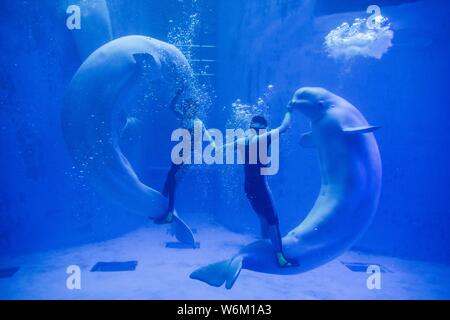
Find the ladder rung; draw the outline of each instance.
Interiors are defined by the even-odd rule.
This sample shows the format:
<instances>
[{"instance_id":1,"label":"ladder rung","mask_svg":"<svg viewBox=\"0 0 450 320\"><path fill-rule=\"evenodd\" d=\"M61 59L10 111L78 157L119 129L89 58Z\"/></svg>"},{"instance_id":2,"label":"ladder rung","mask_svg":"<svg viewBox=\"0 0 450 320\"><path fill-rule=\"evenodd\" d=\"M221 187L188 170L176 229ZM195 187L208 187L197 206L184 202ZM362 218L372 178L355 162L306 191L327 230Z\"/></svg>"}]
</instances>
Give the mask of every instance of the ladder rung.
<instances>
[{"instance_id":1,"label":"ladder rung","mask_svg":"<svg viewBox=\"0 0 450 320\"><path fill-rule=\"evenodd\" d=\"M175 46L180 47L198 48L216 48L216 46L212 45L188 45L178 44L174 44Z\"/></svg>"},{"instance_id":2,"label":"ladder rung","mask_svg":"<svg viewBox=\"0 0 450 320\"><path fill-rule=\"evenodd\" d=\"M208 59L190 59L191 62L216 62L216 60Z\"/></svg>"}]
</instances>

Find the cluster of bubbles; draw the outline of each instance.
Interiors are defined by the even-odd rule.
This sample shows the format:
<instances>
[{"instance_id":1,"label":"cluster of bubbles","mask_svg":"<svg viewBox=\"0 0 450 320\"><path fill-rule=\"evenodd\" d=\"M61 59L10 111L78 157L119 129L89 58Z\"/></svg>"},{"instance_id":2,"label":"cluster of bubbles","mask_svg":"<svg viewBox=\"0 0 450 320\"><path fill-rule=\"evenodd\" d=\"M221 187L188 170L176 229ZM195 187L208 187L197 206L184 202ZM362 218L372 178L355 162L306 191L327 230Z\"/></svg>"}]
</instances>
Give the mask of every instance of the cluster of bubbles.
<instances>
[{"instance_id":1,"label":"cluster of bubbles","mask_svg":"<svg viewBox=\"0 0 450 320\"><path fill-rule=\"evenodd\" d=\"M229 117L225 126L230 129L236 129L240 128L244 130L248 129L252 118L256 115L263 115L267 118L269 114L270 108L269 102L274 92L274 86L270 83L266 88L263 94L252 104L243 103L241 99L236 99L231 105L231 109L229 113ZM235 166L221 166L221 174L224 179L222 183L223 187L222 192L224 200L228 207L232 207L235 206L237 201L236 194L240 194L243 182L241 170Z\"/></svg>"},{"instance_id":2,"label":"cluster of bubbles","mask_svg":"<svg viewBox=\"0 0 450 320\"><path fill-rule=\"evenodd\" d=\"M202 76L206 76L210 74L210 67L211 69L210 65L206 64L200 71L200 73Z\"/></svg>"},{"instance_id":3,"label":"cluster of bubbles","mask_svg":"<svg viewBox=\"0 0 450 320\"><path fill-rule=\"evenodd\" d=\"M184 83L176 84L185 89L179 100L175 108L178 113L183 115L183 119L180 119L180 125L184 126L191 123L192 117L197 117L207 124L207 118L213 105L214 92L211 84L204 80L206 75L210 73L210 66L206 65L200 70L192 71L188 79L183 79ZM178 0L178 4L181 9L181 17L169 20L169 30L167 35L167 39L169 43L177 47L184 55L191 66L195 58L196 50L196 45L199 38L201 23L201 1L209 1L207 0ZM191 176L185 180L193 180L203 185L196 188L196 192L202 192L201 199L208 199L207 194L210 189L211 179L209 175L205 175L205 165L194 165L185 173ZM183 98L189 97L195 103L187 103ZM204 204L198 204L203 208Z\"/></svg>"},{"instance_id":4,"label":"cluster of bubbles","mask_svg":"<svg viewBox=\"0 0 450 320\"><path fill-rule=\"evenodd\" d=\"M168 42L179 48L183 53L190 64L192 65L192 61L194 57L194 46L199 34L201 21L200 8L201 0L192 0L188 1L178 0L182 10L182 17L175 22L173 19L169 20L170 28L167 36ZM192 105L191 108L195 108L197 110L177 110L180 111L184 111L190 114L196 113L197 117L204 119L207 115L209 110L213 104L213 100L211 94L212 90L212 86L204 82L200 82L196 76L193 73L190 79L185 80L190 83L188 85L189 95L196 101L198 105ZM209 72L210 66L206 65L203 69L198 71L200 76L206 76Z\"/></svg>"},{"instance_id":5,"label":"cluster of bubbles","mask_svg":"<svg viewBox=\"0 0 450 320\"><path fill-rule=\"evenodd\" d=\"M199 0L194 0L190 1L179 1L182 7L183 15L182 19L178 19L176 24L173 19L169 20L170 26L168 34L168 42L180 48L185 55L189 62L192 58L192 46L194 43L196 37L197 37L200 24L199 4Z\"/></svg>"},{"instance_id":6,"label":"cluster of bubbles","mask_svg":"<svg viewBox=\"0 0 450 320\"><path fill-rule=\"evenodd\" d=\"M227 122L227 128L240 128L244 129L249 127L252 117L256 115L268 115L270 110L270 106L268 102L273 94L274 86L272 85L268 85L264 93L259 97L255 103L251 104L242 103L241 99L236 99L231 105L231 109L230 116Z\"/></svg>"},{"instance_id":7,"label":"cluster of bubbles","mask_svg":"<svg viewBox=\"0 0 450 320\"><path fill-rule=\"evenodd\" d=\"M392 47L392 40L395 34L391 29L391 25L387 17L379 15L371 19L366 19L356 18L352 24L345 22L335 29L330 32L325 38L325 47L327 52L330 57L337 59L341 58L347 60L353 57L359 56L369 58L381 59L384 54Z\"/></svg>"}]
</instances>

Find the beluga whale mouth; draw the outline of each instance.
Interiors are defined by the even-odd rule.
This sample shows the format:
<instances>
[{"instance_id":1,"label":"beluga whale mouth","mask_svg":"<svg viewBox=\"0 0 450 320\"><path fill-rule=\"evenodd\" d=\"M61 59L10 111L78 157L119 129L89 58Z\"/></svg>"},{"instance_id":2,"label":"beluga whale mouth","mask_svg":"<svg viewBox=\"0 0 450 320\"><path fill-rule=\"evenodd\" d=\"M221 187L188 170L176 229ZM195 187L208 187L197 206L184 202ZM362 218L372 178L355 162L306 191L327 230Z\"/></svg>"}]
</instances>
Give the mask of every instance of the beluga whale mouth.
<instances>
[{"instance_id":1,"label":"beluga whale mouth","mask_svg":"<svg viewBox=\"0 0 450 320\"><path fill-rule=\"evenodd\" d=\"M329 262L349 249L362 235L370 224L378 206L381 189L381 159L378 146L373 133L378 127L369 125L360 111L346 100L322 88L300 88L291 101L294 111L302 113L311 120L311 131L302 135L301 146L311 148L316 148L319 156L322 184L318 197L306 218L302 221L282 239L284 252L287 258L297 261L298 265L288 268L278 268L273 248L269 241L263 240L255 242L243 248L229 259L200 268L191 274L191 278L202 281L212 286L220 287L224 284L227 289L231 289L235 283L242 268L260 272L278 274L295 274L310 270Z\"/></svg>"}]
</instances>

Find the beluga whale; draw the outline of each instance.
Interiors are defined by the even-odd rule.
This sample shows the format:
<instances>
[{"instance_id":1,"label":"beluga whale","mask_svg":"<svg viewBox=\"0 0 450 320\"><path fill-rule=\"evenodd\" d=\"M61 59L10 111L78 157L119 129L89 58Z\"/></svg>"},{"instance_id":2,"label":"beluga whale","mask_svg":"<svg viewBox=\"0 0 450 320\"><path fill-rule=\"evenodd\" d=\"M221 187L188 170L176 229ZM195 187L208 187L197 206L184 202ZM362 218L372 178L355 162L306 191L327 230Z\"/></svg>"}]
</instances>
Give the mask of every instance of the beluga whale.
<instances>
[{"instance_id":1,"label":"beluga whale","mask_svg":"<svg viewBox=\"0 0 450 320\"><path fill-rule=\"evenodd\" d=\"M379 149L373 132L380 128L370 125L360 111L348 101L323 88L307 87L297 90L291 102L295 111L304 114L310 121L312 130L303 135L300 144L307 148L316 148L320 165L321 186L317 199L305 219L282 239L285 256L298 263L293 267L285 268L278 267L272 246L268 240L257 241L246 246L229 259L199 268L189 276L193 279L200 280L212 286L220 287L224 284L227 289L232 289L242 269L265 273L285 275L302 273L320 266L338 257L356 243L371 223L379 202L382 183L382 165Z\"/></svg>"},{"instance_id":2,"label":"beluga whale","mask_svg":"<svg viewBox=\"0 0 450 320\"><path fill-rule=\"evenodd\" d=\"M154 219L164 216L168 206L167 199L159 192L142 182L120 148L119 137L123 129L118 119L121 108L131 97L146 96L146 106L155 109L167 107L178 89L190 81L193 74L187 59L175 46L146 36L135 35L120 38L107 42L88 56L75 74L68 87L62 112L62 129L69 153L75 164L96 190L129 211L142 216ZM185 223L175 214L173 230L179 241L195 245L192 233ZM184 98L189 99L193 91L188 89Z\"/></svg>"}]
</instances>

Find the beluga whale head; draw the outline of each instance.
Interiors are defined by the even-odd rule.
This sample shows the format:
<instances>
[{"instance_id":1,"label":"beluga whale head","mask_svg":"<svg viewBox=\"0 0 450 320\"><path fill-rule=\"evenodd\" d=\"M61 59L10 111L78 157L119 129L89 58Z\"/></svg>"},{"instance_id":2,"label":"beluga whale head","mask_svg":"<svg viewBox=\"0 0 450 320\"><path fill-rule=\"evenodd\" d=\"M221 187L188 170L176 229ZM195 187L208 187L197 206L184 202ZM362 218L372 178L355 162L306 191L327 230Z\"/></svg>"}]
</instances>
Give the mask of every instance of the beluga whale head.
<instances>
[{"instance_id":1,"label":"beluga whale head","mask_svg":"<svg viewBox=\"0 0 450 320\"><path fill-rule=\"evenodd\" d=\"M325 113L327 109L331 107L336 98L334 94L323 88L317 87L304 87L297 90L294 95L290 103L295 109L299 111L312 120L320 119Z\"/></svg>"}]
</instances>

